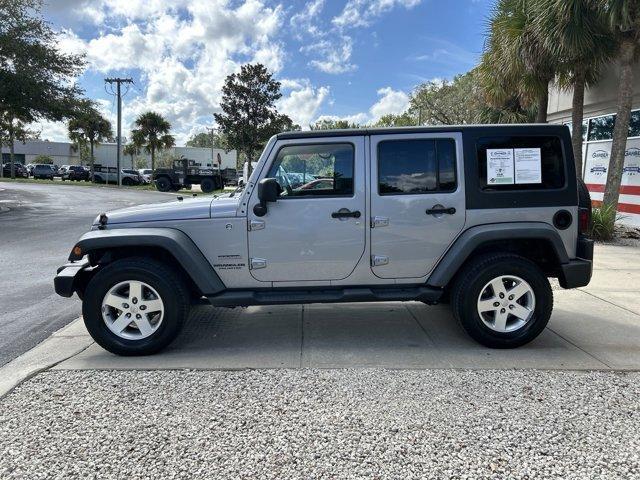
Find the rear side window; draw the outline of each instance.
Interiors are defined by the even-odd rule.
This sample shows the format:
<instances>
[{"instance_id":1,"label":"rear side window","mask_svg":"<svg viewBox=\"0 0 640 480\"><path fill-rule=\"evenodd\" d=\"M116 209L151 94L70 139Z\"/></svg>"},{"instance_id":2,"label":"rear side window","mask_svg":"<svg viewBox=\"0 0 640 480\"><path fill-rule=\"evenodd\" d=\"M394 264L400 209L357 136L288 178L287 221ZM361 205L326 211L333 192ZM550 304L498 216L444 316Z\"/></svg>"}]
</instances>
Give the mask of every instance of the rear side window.
<instances>
[{"instance_id":1,"label":"rear side window","mask_svg":"<svg viewBox=\"0 0 640 480\"><path fill-rule=\"evenodd\" d=\"M560 138L553 136L496 136L480 138L477 142L477 152L480 189L487 191L536 190L559 189L565 186L565 167L563 150Z\"/></svg>"},{"instance_id":2,"label":"rear side window","mask_svg":"<svg viewBox=\"0 0 640 480\"><path fill-rule=\"evenodd\" d=\"M378 146L378 190L380 195L421 194L452 191L456 190L456 160L455 141L451 139L417 139L413 140L392 140L380 142Z\"/></svg>"}]
</instances>

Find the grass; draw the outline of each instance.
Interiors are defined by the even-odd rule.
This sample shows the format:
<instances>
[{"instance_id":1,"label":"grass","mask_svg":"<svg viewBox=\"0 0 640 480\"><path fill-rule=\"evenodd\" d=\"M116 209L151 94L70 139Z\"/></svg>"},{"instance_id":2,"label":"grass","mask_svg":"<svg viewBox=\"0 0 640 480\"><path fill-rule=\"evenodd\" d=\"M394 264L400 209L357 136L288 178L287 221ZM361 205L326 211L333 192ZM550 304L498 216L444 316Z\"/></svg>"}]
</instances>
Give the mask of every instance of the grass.
<instances>
[{"instance_id":1,"label":"grass","mask_svg":"<svg viewBox=\"0 0 640 480\"><path fill-rule=\"evenodd\" d=\"M592 217L589 232L589 236L595 240L606 241L613 239L615 231L615 222L621 220L623 217L619 215L613 206L600 206L602 207L592 209Z\"/></svg>"},{"instance_id":2,"label":"grass","mask_svg":"<svg viewBox=\"0 0 640 480\"><path fill-rule=\"evenodd\" d=\"M13 183L43 184L50 185L62 186L66 185L105 188L119 188L116 184L98 184L88 181L64 181L53 180L55 181L29 178L19 178L13 179L5 177L0 178L0 182ZM132 190L153 191L157 191L155 185L151 184L141 184L143 185L123 186L121 188ZM200 192L193 192L190 190L183 189L177 192L167 192L171 193L189 195L193 193L197 193L199 195L211 195L223 193L226 191L232 191L233 189L228 190L222 189L206 194Z\"/></svg>"}]
</instances>

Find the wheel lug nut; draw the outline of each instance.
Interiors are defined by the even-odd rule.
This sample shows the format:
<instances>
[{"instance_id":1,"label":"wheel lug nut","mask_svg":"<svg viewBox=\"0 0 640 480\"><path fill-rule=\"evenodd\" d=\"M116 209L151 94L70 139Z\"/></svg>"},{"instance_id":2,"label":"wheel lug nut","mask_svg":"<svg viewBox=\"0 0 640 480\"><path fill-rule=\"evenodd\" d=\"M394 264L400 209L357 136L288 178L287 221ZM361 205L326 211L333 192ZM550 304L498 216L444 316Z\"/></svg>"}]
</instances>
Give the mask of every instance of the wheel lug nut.
<instances>
[{"instance_id":1,"label":"wheel lug nut","mask_svg":"<svg viewBox=\"0 0 640 480\"><path fill-rule=\"evenodd\" d=\"M137 319L141 319L141 315L139 314L137 314L136 317Z\"/></svg>"},{"instance_id":2,"label":"wheel lug nut","mask_svg":"<svg viewBox=\"0 0 640 480\"><path fill-rule=\"evenodd\" d=\"M500 303L498 302L494 302L493 306L495 307L499 307L500 305Z\"/></svg>"},{"instance_id":3,"label":"wheel lug nut","mask_svg":"<svg viewBox=\"0 0 640 480\"><path fill-rule=\"evenodd\" d=\"M501 299L504 298L505 294L504 296L504 293L500 293L499 296Z\"/></svg>"},{"instance_id":4,"label":"wheel lug nut","mask_svg":"<svg viewBox=\"0 0 640 480\"><path fill-rule=\"evenodd\" d=\"M129 308L129 304L125 303L122 304L123 308L127 309Z\"/></svg>"},{"instance_id":5,"label":"wheel lug nut","mask_svg":"<svg viewBox=\"0 0 640 480\"><path fill-rule=\"evenodd\" d=\"M511 294L508 298L510 299L508 300L513 300L514 296L512 295Z\"/></svg>"},{"instance_id":6,"label":"wheel lug nut","mask_svg":"<svg viewBox=\"0 0 640 480\"><path fill-rule=\"evenodd\" d=\"M126 315L126 318L130 318L131 316L130 312L129 314L128 312Z\"/></svg>"},{"instance_id":7,"label":"wheel lug nut","mask_svg":"<svg viewBox=\"0 0 640 480\"><path fill-rule=\"evenodd\" d=\"M139 309L142 311L146 310L146 306L144 305L140 305Z\"/></svg>"},{"instance_id":8,"label":"wheel lug nut","mask_svg":"<svg viewBox=\"0 0 640 480\"><path fill-rule=\"evenodd\" d=\"M509 309L513 309L512 310L515 308L514 305L509 305Z\"/></svg>"},{"instance_id":9,"label":"wheel lug nut","mask_svg":"<svg viewBox=\"0 0 640 480\"><path fill-rule=\"evenodd\" d=\"M138 302L137 298L134 297L132 300L133 305L134 304L137 304Z\"/></svg>"},{"instance_id":10,"label":"wheel lug nut","mask_svg":"<svg viewBox=\"0 0 640 480\"><path fill-rule=\"evenodd\" d=\"M505 313L506 310L503 308L500 310L500 313Z\"/></svg>"}]
</instances>

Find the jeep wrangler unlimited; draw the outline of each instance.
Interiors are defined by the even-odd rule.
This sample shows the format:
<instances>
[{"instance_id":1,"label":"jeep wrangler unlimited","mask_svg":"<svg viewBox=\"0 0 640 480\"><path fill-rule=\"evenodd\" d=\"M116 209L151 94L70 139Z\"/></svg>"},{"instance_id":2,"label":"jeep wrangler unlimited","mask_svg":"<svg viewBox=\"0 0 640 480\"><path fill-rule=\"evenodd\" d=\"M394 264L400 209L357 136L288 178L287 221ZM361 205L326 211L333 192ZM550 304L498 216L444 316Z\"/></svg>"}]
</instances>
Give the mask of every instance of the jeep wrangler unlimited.
<instances>
[{"instance_id":1,"label":"jeep wrangler unlimited","mask_svg":"<svg viewBox=\"0 0 640 480\"><path fill-rule=\"evenodd\" d=\"M83 301L84 324L97 343L113 353L124 355L150 354L161 350L177 336L193 302L206 298L212 305L226 307L327 302L417 301L431 304L450 302L454 316L471 337L487 347L508 348L524 345L542 332L551 316L553 297L548 277L557 278L564 289L587 285L592 273L593 242L585 237L591 210L589 195L576 177L569 131L566 126L542 125L396 128L282 133L270 139L243 191L215 198L193 198L130 208L99 214L90 231L81 237L55 278L56 293L69 298L75 291Z\"/></svg>"}]
</instances>

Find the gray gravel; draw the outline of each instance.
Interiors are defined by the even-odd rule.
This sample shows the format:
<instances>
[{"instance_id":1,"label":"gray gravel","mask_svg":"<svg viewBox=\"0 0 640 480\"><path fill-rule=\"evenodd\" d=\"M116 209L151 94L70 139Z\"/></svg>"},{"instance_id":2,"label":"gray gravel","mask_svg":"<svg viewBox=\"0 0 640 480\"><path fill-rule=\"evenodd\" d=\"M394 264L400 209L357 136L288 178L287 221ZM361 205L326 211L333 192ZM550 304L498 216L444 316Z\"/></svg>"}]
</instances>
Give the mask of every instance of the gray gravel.
<instances>
[{"instance_id":1,"label":"gray gravel","mask_svg":"<svg viewBox=\"0 0 640 480\"><path fill-rule=\"evenodd\" d=\"M261 371L49 372L36 376L0 401L0 478L488 478L640 478L640 374L519 371L467 371L445 370L413 371L373 370L265 370Z\"/></svg>"}]
</instances>

